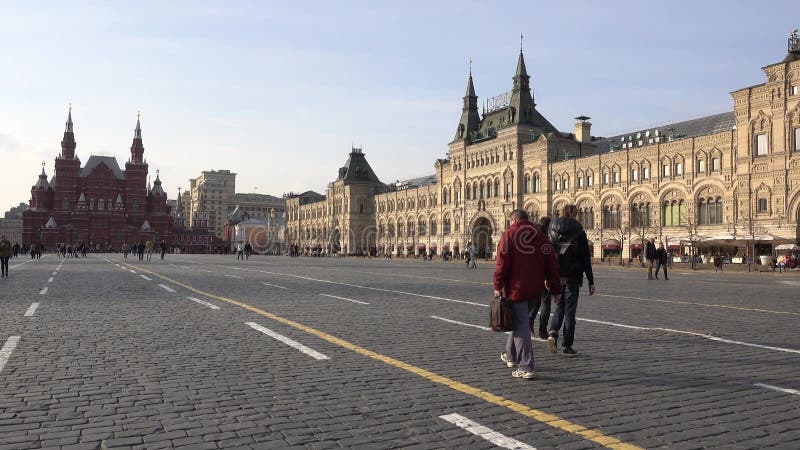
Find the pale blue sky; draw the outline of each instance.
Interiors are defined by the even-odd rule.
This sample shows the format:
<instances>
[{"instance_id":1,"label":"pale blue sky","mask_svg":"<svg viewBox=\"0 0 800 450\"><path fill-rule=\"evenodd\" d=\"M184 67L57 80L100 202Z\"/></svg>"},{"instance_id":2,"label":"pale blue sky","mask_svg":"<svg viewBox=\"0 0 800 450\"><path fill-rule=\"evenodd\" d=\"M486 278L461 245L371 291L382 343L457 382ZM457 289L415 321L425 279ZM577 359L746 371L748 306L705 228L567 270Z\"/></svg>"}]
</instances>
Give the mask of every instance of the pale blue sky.
<instances>
[{"instance_id":1,"label":"pale blue sky","mask_svg":"<svg viewBox=\"0 0 800 450\"><path fill-rule=\"evenodd\" d=\"M458 121L470 56L479 102L510 89L522 31L527 65L540 111L562 131L572 131L573 116L591 115L594 135L604 135L731 110L730 91L765 81L760 68L785 57L788 32L800 24L795 1L692 1L661 2L627 1L521 2L356 1L334 2L160 2L0 2L0 155L2 159L0 213L22 201L27 202L44 159L50 176L59 150L68 103L72 101L78 156L85 162L91 154L116 154L122 166L127 159L137 112L141 108L145 153L153 174L158 167L170 198L203 169L230 169L237 173L237 191L275 194L312 189L322 192L347 157L351 144L361 145L379 177L386 182L432 173L434 160L444 156Z\"/></svg>"}]
</instances>

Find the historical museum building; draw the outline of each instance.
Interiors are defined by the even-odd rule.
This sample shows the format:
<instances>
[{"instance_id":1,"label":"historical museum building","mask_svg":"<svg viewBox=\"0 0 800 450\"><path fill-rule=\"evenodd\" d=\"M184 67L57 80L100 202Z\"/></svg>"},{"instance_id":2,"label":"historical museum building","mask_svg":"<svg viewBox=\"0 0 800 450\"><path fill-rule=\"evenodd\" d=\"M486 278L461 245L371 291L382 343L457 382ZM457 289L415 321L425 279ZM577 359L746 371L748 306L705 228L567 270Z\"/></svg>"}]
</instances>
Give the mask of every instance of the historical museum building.
<instances>
[{"instance_id":1,"label":"historical museum building","mask_svg":"<svg viewBox=\"0 0 800 450\"><path fill-rule=\"evenodd\" d=\"M23 241L27 244L37 243L52 246L59 243L70 245L86 243L95 249L111 248L118 249L126 242L130 243L145 240L170 242L172 225L166 194L157 175L152 187L148 186L148 165L145 159L140 122L137 118L129 162L125 166L125 171L121 170L115 158L106 156L90 156L83 167L76 153L76 146L70 109L61 146L61 152L56 159L54 176L48 181L44 166L37 182L32 188L29 209L23 213Z\"/></svg>"},{"instance_id":2,"label":"historical museum building","mask_svg":"<svg viewBox=\"0 0 800 450\"><path fill-rule=\"evenodd\" d=\"M783 61L763 67L767 82L732 92L734 111L606 138L592 137L589 117L578 116L573 133L560 132L537 110L523 56L519 54L511 91L486 101L481 115L471 73L468 79L461 114L446 158L436 160L434 176L391 185L382 184L357 148L323 195L310 192L289 197L287 204L289 239L305 247L320 245L333 251L363 253L370 249L417 254L422 251L462 250L472 241L484 255L492 255L512 209L523 208L535 218L555 214L563 204L576 203L596 256L623 251L632 257L641 247L641 239L655 237L680 253L693 243L723 247L744 241L760 243L755 251L768 252L779 242L795 243L800 237L800 40L794 32L788 40L788 54Z\"/></svg>"}]
</instances>

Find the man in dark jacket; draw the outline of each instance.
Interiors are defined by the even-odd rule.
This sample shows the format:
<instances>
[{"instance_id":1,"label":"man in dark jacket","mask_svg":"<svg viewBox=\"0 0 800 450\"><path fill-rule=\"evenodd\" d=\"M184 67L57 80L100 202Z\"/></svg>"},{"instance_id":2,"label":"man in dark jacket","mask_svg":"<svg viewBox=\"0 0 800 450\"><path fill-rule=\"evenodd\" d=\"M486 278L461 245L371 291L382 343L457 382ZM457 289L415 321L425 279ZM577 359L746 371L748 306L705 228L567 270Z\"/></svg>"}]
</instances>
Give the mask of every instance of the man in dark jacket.
<instances>
[{"instance_id":1,"label":"man in dark jacket","mask_svg":"<svg viewBox=\"0 0 800 450\"><path fill-rule=\"evenodd\" d=\"M522 210L514 210L511 215L511 226L503 233L498 247L494 277L494 297L504 296L511 302L514 319L514 328L507 341L507 351L501 355L501 359L510 367L518 367L512 374L515 378L533 379L534 361L531 343L531 330L529 322L529 304L539 301L546 281L549 288L557 290L560 281L557 263L550 243L544 234L528 220L528 214ZM560 296L554 293L553 298L557 303Z\"/></svg>"},{"instance_id":2,"label":"man in dark jacket","mask_svg":"<svg viewBox=\"0 0 800 450\"><path fill-rule=\"evenodd\" d=\"M545 288L542 292L541 297L541 302L537 303L533 302L530 312L530 323L532 332L535 337L538 333L534 323L538 312L539 316L538 338L545 340L549 337L548 328L551 311L551 298L549 290ZM547 216L542 216L539 221L539 226L544 235L548 236L551 218Z\"/></svg>"},{"instance_id":3,"label":"man in dark jacket","mask_svg":"<svg viewBox=\"0 0 800 450\"><path fill-rule=\"evenodd\" d=\"M645 257L648 269L648 280L653 280L653 269L656 258L656 247L652 238L646 242L645 247Z\"/></svg>"},{"instance_id":4,"label":"man in dark jacket","mask_svg":"<svg viewBox=\"0 0 800 450\"><path fill-rule=\"evenodd\" d=\"M594 295L595 287L587 236L581 224L575 218L577 214L577 207L573 205L566 205L561 212L561 216L553 221L550 226L549 236L558 259L561 291L561 302L553 297L556 306L549 324L549 335L547 343L549 352L556 353L558 334L563 322L564 330L564 355L573 356L578 353L573 349L577 307L579 292L585 274L589 284L589 294Z\"/></svg>"},{"instance_id":5,"label":"man in dark jacket","mask_svg":"<svg viewBox=\"0 0 800 450\"><path fill-rule=\"evenodd\" d=\"M659 270L663 269L664 279L668 280L667 268L668 260L668 254L662 242L659 247L656 251L656 262L657 264L655 274L655 279L658 279Z\"/></svg>"}]
</instances>

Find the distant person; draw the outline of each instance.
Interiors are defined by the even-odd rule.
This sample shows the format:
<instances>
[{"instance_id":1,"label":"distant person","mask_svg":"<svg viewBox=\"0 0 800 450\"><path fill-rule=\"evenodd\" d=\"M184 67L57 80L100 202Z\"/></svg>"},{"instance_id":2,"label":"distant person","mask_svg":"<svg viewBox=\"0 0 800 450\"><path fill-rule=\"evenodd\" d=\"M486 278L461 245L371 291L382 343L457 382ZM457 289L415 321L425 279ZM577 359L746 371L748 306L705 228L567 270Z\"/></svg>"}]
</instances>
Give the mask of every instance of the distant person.
<instances>
[{"instance_id":1,"label":"distant person","mask_svg":"<svg viewBox=\"0 0 800 450\"><path fill-rule=\"evenodd\" d=\"M646 241L645 250L645 258L647 263L648 273L648 280L653 280L653 269L656 257L656 248L654 243L654 239L651 238L650 240Z\"/></svg>"},{"instance_id":2,"label":"distant person","mask_svg":"<svg viewBox=\"0 0 800 450\"><path fill-rule=\"evenodd\" d=\"M163 260L164 260L166 252L167 252L167 245L163 239L160 244L160 259Z\"/></svg>"},{"instance_id":3,"label":"distant person","mask_svg":"<svg viewBox=\"0 0 800 450\"><path fill-rule=\"evenodd\" d=\"M242 242L241 241L237 243L236 252L237 250L237 261L240 260L244 260L244 249L242 245Z\"/></svg>"},{"instance_id":4,"label":"distant person","mask_svg":"<svg viewBox=\"0 0 800 450\"><path fill-rule=\"evenodd\" d=\"M512 373L514 378L530 379L534 378L534 359L531 341L531 330L529 322L530 303L540 302L542 291L546 284L556 291L552 297L557 302L561 299L557 289L560 283L557 262L550 243L545 235L528 220L528 214L523 210L514 210L511 214L511 225L502 235L499 243L493 280L495 299L502 296L510 301L513 311L514 328L507 338L506 350L500 357L510 368L517 367Z\"/></svg>"},{"instance_id":5,"label":"distant person","mask_svg":"<svg viewBox=\"0 0 800 450\"><path fill-rule=\"evenodd\" d=\"M146 261L150 263L151 259L154 249L154 245L152 241L148 240L147 241L145 245L146 249Z\"/></svg>"},{"instance_id":6,"label":"distant person","mask_svg":"<svg viewBox=\"0 0 800 450\"><path fill-rule=\"evenodd\" d=\"M15 243L12 249L12 254L13 258L17 258L20 253L20 245L17 243Z\"/></svg>"},{"instance_id":7,"label":"distant person","mask_svg":"<svg viewBox=\"0 0 800 450\"><path fill-rule=\"evenodd\" d=\"M12 254L12 246L11 242L7 239L5 235L1 235L0 238L0 272L2 273L2 277L8 277L9 264L9 260Z\"/></svg>"},{"instance_id":8,"label":"distant person","mask_svg":"<svg viewBox=\"0 0 800 450\"><path fill-rule=\"evenodd\" d=\"M138 260L143 263L144 259L145 247L145 243L141 240L140 240L137 246L137 250Z\"/></svg>"},{"instance_id":9,"label":"distant person","mask_svg":"<svg viewBox=\"0 0 800 450\"><path fill-rule=\"evenodd\" d=\"M657 265L655 273L655 279L658 279L659 270L663 269L664 280L668 280L668 274L667 269L669 256L662 242L656 252L656 259Z\"/></svg>"},{"instance_id":10,"label":"distant person","mask_svg":"<svg viewBox=\"0 0 800 450\"><path fill-rule=\"evenodd\" d=\"M723 270L723 266L722 259L719 255L715 255L713 258L713 262L714 270L715 272Z\"/></svg>"},{"instance_id":11,"label":"distant person","mask_svg":"<svg viewBox=\"0 0 800 450\"><path fill-rule=\"evenodd\" d=\"M581 223L576 220L578 210L574 203L563 207L560 217L554 220L550 226L549 236L557 257L560 276L561 296L560 301L554 297L553 301L557 304L549 325L549 336L547 342L548 350L552 353L556 353L559 331L563 324L564 333L563 352L564 356L574 356L578 353L573 348L579 291L585 274L589 284L589 294L594 296L595 288L588 239Z\"/></svg>"},{"instance_id":12,"label":"distant person","mask_svg":"<svg viewBox=\"0 0 800 450\"><path fill-rule=\"evenodd\" d=\"M475 245L469 245L468 249L469 249L468 255L469 257L468 262L468 267L477 269L476 259L477 257L477 249Z\"/></svg>"},{"instance_id":13,"label":"distant person","mask_svg":"<svg viewBox=\"0 0 800 450\"><path fill-rule=\"evenodd\" d=\"M541 301L538 303L534 303L530 311L530 324L532 333L536 336L535 320L538 312L539 316L538 338L544 340L548 340L548 328L551 311L551 295L548 289L544 288L541 295ZM551 217L545 216L540 218L538 226L544 236L548 236L548 232L551 221Z\"/></svg>"},{"instance_id":14,"label":"distant person","mask_svg":"<svg viewBox=\"0 0 800 450\"><path fill-rule=\"evenodd\" d=\"M122 248L123 255L123 259L126 263L127 262L127 258L129 253L130 253L130 245L127 243L123 243Z\"/></svg>"},{"instance_id":15,"label":"distant person","mask_svg":"<svg viewBox=\"0 0 800 450\"><path fill-rule=\"evenodd\" d=\"M252 254L253 248L251 244L250 244L248 240L245 244L244 249L244 253L246 261L247 260L249 260L249 256Z\"/></svg>"}]
</instances>

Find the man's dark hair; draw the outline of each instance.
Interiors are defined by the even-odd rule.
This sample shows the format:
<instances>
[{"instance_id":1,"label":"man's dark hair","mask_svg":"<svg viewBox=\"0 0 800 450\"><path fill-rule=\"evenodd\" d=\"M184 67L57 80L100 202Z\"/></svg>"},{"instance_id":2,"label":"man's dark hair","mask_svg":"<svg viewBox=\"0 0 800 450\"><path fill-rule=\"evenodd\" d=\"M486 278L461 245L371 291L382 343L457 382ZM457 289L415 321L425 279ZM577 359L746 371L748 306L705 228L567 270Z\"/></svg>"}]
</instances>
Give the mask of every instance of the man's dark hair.
<instances>
[{"instance_id":1,"label":"man's dark hair","mask_svg":"<svg viewBox=\"0 0 800 450\"><path fill-rule=\"evenodd\" d=\"M511 216L510 214L511 219L520 220L529 220L529 216L527 212L521 209L517 209L513 211L512 210Z\"/></svg>"},{"instance_id":2,"label":"man's dark hair","mask_svg":"<svg viewBox=\"0 0 800 450\"><path fill-rule=\"evenodd\" d=\"M541 229L546 232L547 231L549 227L551 222L551 218L548 216L544 216L539 219L539 224Z\"/></svg>"}]
</instances>

